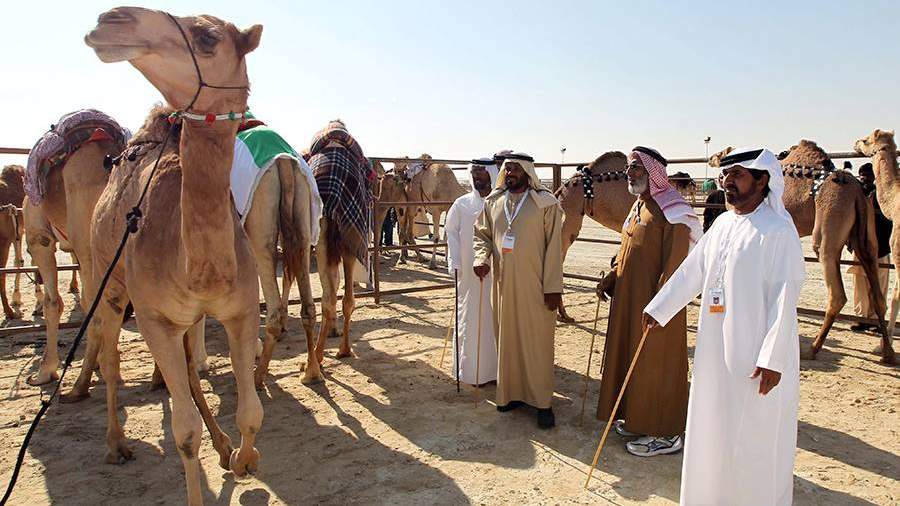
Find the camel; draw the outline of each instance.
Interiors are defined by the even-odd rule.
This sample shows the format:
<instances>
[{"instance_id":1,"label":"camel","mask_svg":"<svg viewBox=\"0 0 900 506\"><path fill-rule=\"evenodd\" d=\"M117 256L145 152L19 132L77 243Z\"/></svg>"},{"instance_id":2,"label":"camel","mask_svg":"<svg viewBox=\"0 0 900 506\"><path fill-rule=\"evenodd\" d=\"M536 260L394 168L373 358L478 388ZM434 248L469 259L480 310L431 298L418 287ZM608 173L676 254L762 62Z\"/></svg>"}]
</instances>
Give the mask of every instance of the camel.
<instances>
[{"instance_id":1,"label":"camel","mask_svg":"<svg viewBox=\"0 0 900 506\"><path fill-rule=\"evenodd\" d=\"M244 56L258 46L263 26L255 25L243 31L213 16L175 17L165 12L133 7L119 7L101 14L95 27L84 39L103 63L128 61L159 90L171 108L186 110L172 118L182 126L179 144L165 144L167 110L156 108L129 145L145 144L151 153L132 162L126 158L112 173L93 215L92 244L95 280L110 267L121 238L129 227L134 231L116 264L88 332L88 346L81 375L72 390L75 395L86 392L93 367L91 350L102 349L100 369L107 386L107 462L120 463L131 458L117 412L118 352L116 344L125 303L133 303L139 329L163 375L172 400L172 434L185 471L188 504L202 504L199 452L203 421L209 430L222 467L239 476L256 471L260 452L253 446L264 414L254 383L253 364L259 322L258 277L251 246L234 211L230 191L230 171L238 122L245 117L249 86ZM207 314L219 319L226 331L237 390L237 424L241 434L241 447L236 452L207 407L191 356L193 336L184 334ZM137 205L142 217L137 227L132 228L137 215L129 210Z\"/></svg>"},{"instance_id":2,"label":"camel","mask_svg":"<svg viewBox=\"0 0 900 506\"><path fill-rule=\"evenodd\" d=\"M44 316L46 327L46 342L39 369L25 381L31 386L42 385L58 379L59 355L57 346L60 319L63 309L63 303L58 291L58 278L56 254L57 247L72 254L82 274L83 293L80 299L82 310L86 312L95 292L91 246L91 218L95 205L107 183L109 172L103 164L107 156L117 156L123 147L108 134L96 141L83 144L68 156L64 163L51 168L47 176L44 195L39 205L26 198L23 204L23 216L26 244L43 286L36 285L36 297L40 294L35 312ZM77 278L74 270L70 290L77 290Z\"/></svg>"},{"instance_id":3,"label":"camel","mask_svg":"<svg viewBox=\"0 0 900 506\"><path fill-rule=\"evenodd\" d=\"M409 200L405 189L404 181L394 172L385 172L379 176L375 186L374 199L375 204L382 202L405 202ZM398 219L398 228L399 246L412 245L414 241L407 235L406 227L409 210L406 206L394 206ZM381 244L381 237L380 232L388 211L388 207L376 207L373 213L373 224L374 240ZM402 248L398 264L406 264L407 250Z\"/></svg>"},{"instance_id":4,"label":"camel","mask_svg":"<svg viewBox=\"0 0 900 506\"><path fill-rule=\"evenodd\" d=\"M840 262L844 246L849 245L856 254L872 287L877 285L877 245L874 232L874 214L858 180L849 172L836 169L826 153L814 141L802 140L787 152L781 161L785 177L784 205L791 215L800 237L812 235L814 251L823 270L828 296L824 321L812 344L801 351L801 358L813 360L821 349L836 317L847 302L840 269ZM885 303L881 291L871 290L870 296L880 323L883 344L888 342L884 323ZM710 165L718 168L720 158L732 150L728 148L710 158ZM888 344L887 351L893 353Z\"/></svg>"},{"instance_id":5,"label":"camel","mask_svg":"<svg viewBox=\"0 0 900 506\"><path fill-rule=\"evenodd\" d=\"M602 154L585 168L592 177L586 178L584 172L579 172L572 176L555 192L563 210L562 233L563 263L569 249L581 231L585 212L591 219L616 232L620 232L623 224L636 198L628 192L625 171L627 156L618 150ZM565 307L561 303L558 316L558 321L570 323L574 321L566 312ZM590 181L594 198L585 199L585 181Z\"/></svg>"},{"instance_id":6,"label":"camel","mask_svg":"<svg viewBox=\"0 0 900 506\"><path fill-rule=\"evenodd\" d=\"M14 247L14 267L24 267L21 238L24 231L21 213L24 197L24 168L17 165L7 165L0 174L0 267L6 267L9 255L10 246ZM6 274L0 274L0 298L5 316L9 319L20 319L22 315L21 310L20 273L16 273L14 277L14 288L11 306L8 300L6 286Z\"/></svg>"},{"instance_id":7,"label":"camel","mask_svg":"<svg viewBox=\"0 0 900 506\"><path fill-rule=\"evenodd\" d=\"M452 202L466 193L465 189L460 185L453 172L447 164L427 162L433 158L427 154L422 154L419 158L425 161L425 166L421 171L409 178L406 187L406 192L410 201L432 202ZM424 205L425 212L431 216L434 245L428 267L433 269L437 267L436 257L437 245L441 236L441 218L443 214L449 211L450 204L441 204L439 205ZM415 218L416 214L408 211L405 226L406 232L411 238L414 233ZM402 173L406 175L406 169Z\"/></svg>"},{"instance_id":8,"label":"camel","mask_svg":"<svg viewBox=\"0 0 900 506\"><path fill-rule=\"evenodd\" d=\"M900 225L900 200L896 199L900 185L900 177L898 177L897 150L893 131L885 131L877 129L867 137L857 140L854 147L857 152L871 158L876 178L877 197L879 205L887 218L892 219L893 227L891 235L891 253L895 276L895 283L891 301L890 314L887 324L887 331L881 349L882 361L889 364L895 364L896 362L892 346L895 324L900 306L900 271L896 270L900 263L900 233L898 229ZM870 286L879 286L875 284Z\"/></svg>"},{"instance_id":9,"label":"camel","mask_svg":"<svg viewBox=\"0 0 900 506\"><path fill-rule=\"evenodd\" d=\"M684 197L689 200L692 205L696 202L696 184L692 177L687 172L677 172L668 176L668 179L671 185Z\"/></svg>"}]
</instances>

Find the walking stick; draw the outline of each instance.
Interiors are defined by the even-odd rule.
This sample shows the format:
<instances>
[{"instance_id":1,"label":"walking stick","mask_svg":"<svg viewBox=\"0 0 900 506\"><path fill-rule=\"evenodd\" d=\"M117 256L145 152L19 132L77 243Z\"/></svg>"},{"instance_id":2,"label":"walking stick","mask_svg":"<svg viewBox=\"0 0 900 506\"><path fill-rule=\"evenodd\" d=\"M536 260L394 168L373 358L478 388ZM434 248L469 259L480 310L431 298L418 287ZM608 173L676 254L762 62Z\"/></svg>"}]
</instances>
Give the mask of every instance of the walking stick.
<instances>
[{"instance_id":1,"label":"walking stick","mask_svg":"<svg viewBox=\"0 0 900 506\"><path fill-rule=\"evenodd\" d=\"M475 402L476 408L480 398L480 379L479 375L480 361L480 346L482 331L481 332L482 324L482 317L483 297L484 293L483 291L484 279L480 278L479 309L478 310L477 336L476 345L476 368L475 385L476 391Z\"/></svg>"},{"instance_id":2,"label":"walking stick","mask_svg":"<svg viewBox=\"0 0 900 506\"><path fill-rule=\"evenodd\" d=\"M601 303L600 297L598 296L596 307L590 346L586 371L584 377L584 382L580 415L579 420L579 425L583 425L583 416L585 411L585 407L589 381L592 358L598 322Z\"/></svg>"},{"instance_id":3,"label":"walking stick","mask_svg":"<svg viewBox=\"0 0 900 506\"><path fill-rule=\"evenodd\" d=\"M455 283L454 285L455 295L454 314L455 336L455 365L456 387L458 395L460 392L460 379L459 374L460 370L459 351L460 342L459 344L458 319L459 314L458 307L458 269L454 269L454 279Z\"/></svg>"},{"instance_id":4,"label":"walking stick","mask_svg":"<svg viewBox=\"0 0 900 506\"><path fill-rule=\"evenodd\" d=\"M625 391L631 375L636 364L645 341L650 331L650 328L646 328L636 350L629 368L627 372L622 386L610 415L599 444L594 456L592 464L584 488L587 489L593 473L597 466L601 452L610 429L615 419L615 416Z\"/></svg>"},{"instance_id":5,"label":"walking stick","mask_svg":"<svg viewBox=\"0 0 900 506\"><path fill-rule=\"evenodd\" d=\"M443 369L443 362L445 355L446 349L451 333L453 329L453 321L448 325L447 330L445 334L445 338L443 342L443 346L441 355L439 363L439 369ZM454 310L458 310L456 307Z\"/></svg>"}]
</instances>

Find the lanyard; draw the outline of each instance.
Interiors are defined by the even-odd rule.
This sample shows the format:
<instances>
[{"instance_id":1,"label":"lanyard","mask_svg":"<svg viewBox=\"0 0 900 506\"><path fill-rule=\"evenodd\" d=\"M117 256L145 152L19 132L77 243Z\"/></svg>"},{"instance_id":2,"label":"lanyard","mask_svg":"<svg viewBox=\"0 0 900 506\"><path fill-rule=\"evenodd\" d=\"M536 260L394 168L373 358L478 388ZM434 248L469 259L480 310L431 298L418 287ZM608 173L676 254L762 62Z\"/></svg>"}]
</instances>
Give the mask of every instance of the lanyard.
<instances>
[{"instance_id":1,"label":"lanyard","mask_svg":"<svg viewBox=\"0 0 900 506\"><path fill-rule=\"evenodd\" d=\"M732 222L727 234L719 244L719 250L716 256L717 270L715 288L723 288L726 264L732 245L732 238L735 234L735 229L741 224L736 220Z\"/></svg>"},{"instance_id":2,"label":"lanyard","mask_svg":"<svg viewBox=\"0 0 900 506\"><path fill-rule=\"evenodd\" d=\"M514 219L515 219L528 196L529 190L527 189L524 193L522 197L516 207L512 215L510 215L509 208L505 203L503 207L507 219L508 225L508 230L511 230L512 224Z\"/></svg>"}]
</instances>

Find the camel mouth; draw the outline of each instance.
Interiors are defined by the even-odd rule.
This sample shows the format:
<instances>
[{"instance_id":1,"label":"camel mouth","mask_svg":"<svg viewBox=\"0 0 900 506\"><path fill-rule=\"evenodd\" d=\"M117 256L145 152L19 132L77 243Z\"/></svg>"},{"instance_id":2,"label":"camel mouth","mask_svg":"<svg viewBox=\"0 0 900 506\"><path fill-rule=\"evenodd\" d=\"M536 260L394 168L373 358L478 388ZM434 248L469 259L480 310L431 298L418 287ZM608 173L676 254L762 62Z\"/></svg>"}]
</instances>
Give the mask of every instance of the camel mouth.
<instances>
[{"instance_id":1,"label":"camel mouth","mask_svg":"<svg viewBox=\"0 0 900 506\"><path fill-rule=\"evenodd\" d=\"M98 58L105 63L111 63L132 60L143 55L146 51L147 46L143 44L129 44L103 40L103 31L102 27L98 27L85 36L84 41L87 46L93 49Z\"/></svg>"}]
</instances>

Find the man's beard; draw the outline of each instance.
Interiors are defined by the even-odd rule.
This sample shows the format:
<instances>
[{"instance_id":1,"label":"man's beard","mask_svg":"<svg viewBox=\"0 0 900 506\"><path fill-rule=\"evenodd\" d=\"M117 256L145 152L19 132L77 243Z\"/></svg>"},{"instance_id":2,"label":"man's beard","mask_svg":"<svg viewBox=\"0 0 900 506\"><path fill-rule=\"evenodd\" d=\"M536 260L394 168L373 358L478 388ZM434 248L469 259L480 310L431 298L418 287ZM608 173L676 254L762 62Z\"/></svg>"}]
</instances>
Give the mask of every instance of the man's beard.
<instances>
[{"instance_id":1,"label":"man's beard","mask_svg":"<svg viewBox=\"0 0 900 506\"><path fill-rule=\"evenodd\" d=\"M524 189L528 183L528 178L511 178L507 177L505 180L506 185L509 190L515 191Z\"/></svg>"},{"instance_id":2,"label":"man's beard","mask_svg":"<svg viewBox=\"0 0 900 506\"><path fill-rule=\"evenodd\" d=\"M476 191L480 192L486 189L488 189L489 185L490 184L484 181L474 181L473 183L473 187Z\"/></svg>"},{"instance_id":3,"label":"man's beard","mask_svg":"<svg viewBox=\"0 0 900 506\"><path fill-rule=\"evenodd\" d=\"M724 189L725 193L725 197L726 203L733 206L744 203L752 197L751 193L741 193L736 186L729 186Z\"/></svg>"},{"instance_id":4,"label":"man's beard","mask_svg":"<svg viewBox=\"0 0 900 506\"><path fill-rule=\"evenodd\" d=\"M642 195L646 192L648 188L649 180L647 176L641 178L634 181L628 181L628 192L633 195L638 196Z\"/></svg>"}]
</instances>

